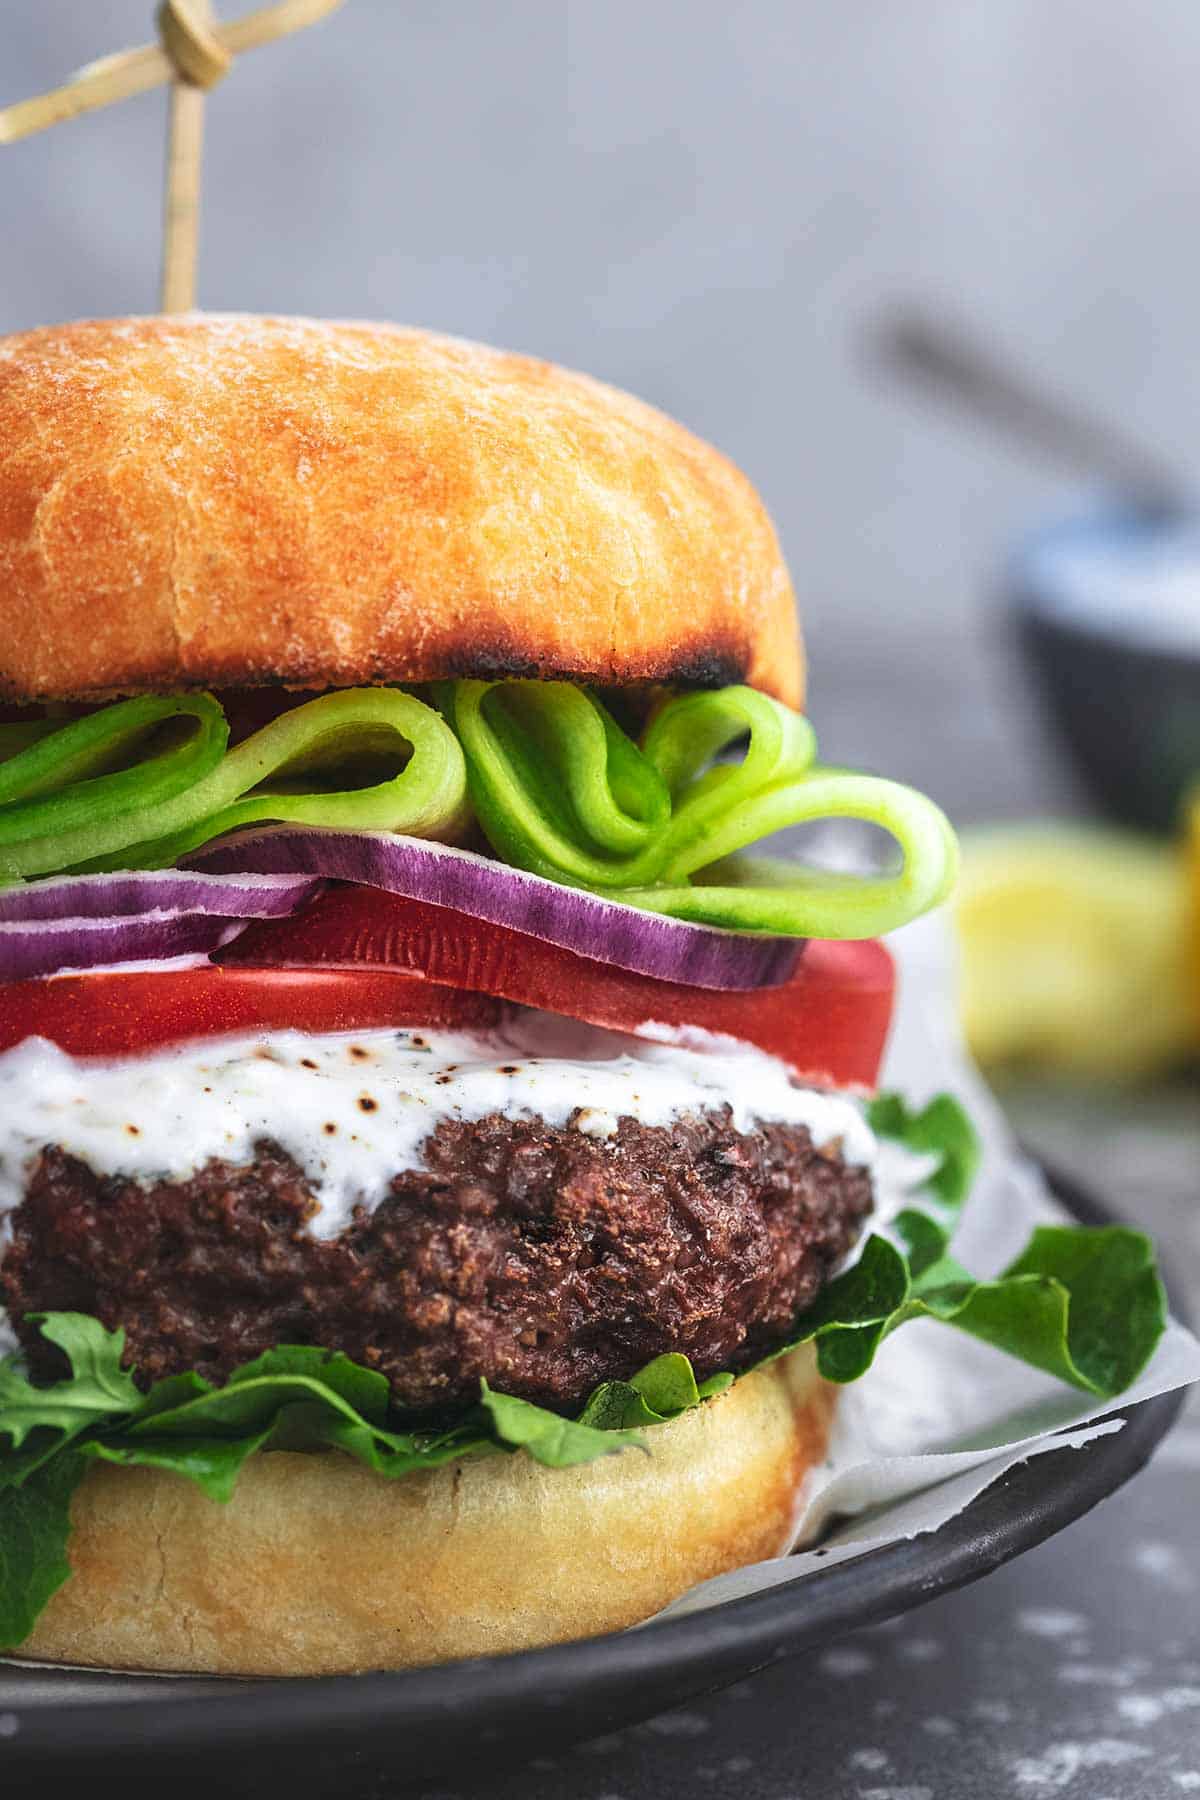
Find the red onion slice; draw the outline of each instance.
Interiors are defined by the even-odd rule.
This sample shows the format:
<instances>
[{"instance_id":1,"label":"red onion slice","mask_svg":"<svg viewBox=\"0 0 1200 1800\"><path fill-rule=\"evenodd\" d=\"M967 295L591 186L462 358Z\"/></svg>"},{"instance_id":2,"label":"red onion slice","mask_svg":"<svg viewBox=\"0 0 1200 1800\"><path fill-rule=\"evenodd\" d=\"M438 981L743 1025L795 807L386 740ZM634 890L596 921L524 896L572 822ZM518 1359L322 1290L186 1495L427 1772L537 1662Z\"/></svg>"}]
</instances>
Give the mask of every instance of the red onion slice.
<instances>
[{"instance_id":1,"label":"red onion slice","mask_svg":"<svg viewBox=\"0 0 1200 1800\"><path fill-rule=\"evenodd\" d=\"M587 957L645 975L704 988L742 990L782 985L794 973L805 943L803 939L749 935L681 921L567 887L466 850L385 833L362 833L330 828L280 826L235 834L192 854L188 866L232 875L255 871L319 877L373 887L453 909L534 936Z\"/></svg>"},{"instance_id":2,"label":"red onion slice","mask_svg":"<svg viewBox=\"0 0 1200 1800\"><path fill-rule=\"evenodd\" d=\"M293 913L322 886L308 876L261 874L217 875L191 871L168 870L139 873L88 875L36 882L0 890L0 982L30 979L70 970L92 969L128 962L150 962L186 954L206 954L229 942L249 920L283 917Z\"/></svg>"},{"instance_id":3,"label":"red onion slice","mask_svg":"<svg viewBox=\"0 0 1200 1800\"><path fill-rule=\"evenodd\" d=\"M211 914L194 913L105 918L80 918L0 924L0 968L4 980L14 981L123 964L157 962L184 955L205 956L232 940L241 930L245 921L234 921Z\"/></svg>"},{"instance_id":4,"label":"red onion slice","mask_svg":"<svg viewBox=\"0 0 1200 1800\"><path fill-rule=\"evenodd\" d=\"M305 875L245 872L231 875L179 869L82 875L40 880L0 889L0 925L42 921L63 923L69 919L109 919L154 914L205 914L232 920L288 916L313 895L320 883Z\"/></svg>"}]
</instances>

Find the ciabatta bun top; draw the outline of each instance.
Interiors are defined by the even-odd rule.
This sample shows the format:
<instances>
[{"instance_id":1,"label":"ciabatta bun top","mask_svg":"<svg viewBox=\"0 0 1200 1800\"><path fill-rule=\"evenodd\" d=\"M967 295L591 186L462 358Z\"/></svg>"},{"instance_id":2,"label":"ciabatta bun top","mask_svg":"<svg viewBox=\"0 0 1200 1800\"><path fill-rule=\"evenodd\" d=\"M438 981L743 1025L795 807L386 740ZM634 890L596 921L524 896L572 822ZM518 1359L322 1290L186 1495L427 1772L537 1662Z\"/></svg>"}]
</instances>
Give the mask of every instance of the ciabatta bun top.
<instances>
[{"instance_id":1,"label":"ciabatta bun top","mask_svg":"<svg viewBox=\"0 0 1200 1800\"><path fill-rule=\"evenodd\" d=\"M255 317L194 316L81 322L0 339L0 695L12 701L93 698L150 690L278 684L306 688L512 674L585 679L599 684L748 682L794 705L801 701L802 665L790 583L771 524L750 483L720 455L648 405L563 368L409 328Z\"/></svg>"}]
</instances>

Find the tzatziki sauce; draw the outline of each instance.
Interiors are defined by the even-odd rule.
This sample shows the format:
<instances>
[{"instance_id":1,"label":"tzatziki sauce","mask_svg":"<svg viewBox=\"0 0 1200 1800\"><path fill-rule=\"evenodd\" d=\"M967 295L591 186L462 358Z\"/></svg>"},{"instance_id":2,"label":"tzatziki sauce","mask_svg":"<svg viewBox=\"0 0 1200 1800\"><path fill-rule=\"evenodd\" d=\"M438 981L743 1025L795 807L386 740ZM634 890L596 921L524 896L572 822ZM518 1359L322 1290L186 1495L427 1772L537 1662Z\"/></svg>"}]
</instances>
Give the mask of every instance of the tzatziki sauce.
<instances>
[{"instance_id":1,"label":"tzatziki sauce","mask_svg":"<svg viewBox=\"0 0 1200 1800\"><path fill-rule=\"evenodd\" d=\"M119 1175L144 1182L185 1179L213 1159L244 1164L266 1138L289 1152L311 1183L318 1207L306 1227L316 1238L333 1238L350 1226L356 1207L371 1212L386 1195L394 1174L423 1167L422 1146L441 1121L474 1122L492 1114L543 1120L603 1140L613 1137L623 1116L649 1126L665 1126L682 1116L728 1105L737 1131L765 1121L807 1128L818 1148L831 1147L851 1163L871 1165L876 1142L855 1097L797 1086L783 1061L722 1037L707 1048L694 1032L685 1044L653 1042L530 1011L520 1011L498 1032L483 1035L417 1029L317 1035L292 1031L200 1041L121 1059L75 1058L43 1038L31 1038L0 1056L0 1251L8 1217L23 1198L31 1164L45 1145L57 1145L101 1175Z\"/></svg>"}]
</instances>

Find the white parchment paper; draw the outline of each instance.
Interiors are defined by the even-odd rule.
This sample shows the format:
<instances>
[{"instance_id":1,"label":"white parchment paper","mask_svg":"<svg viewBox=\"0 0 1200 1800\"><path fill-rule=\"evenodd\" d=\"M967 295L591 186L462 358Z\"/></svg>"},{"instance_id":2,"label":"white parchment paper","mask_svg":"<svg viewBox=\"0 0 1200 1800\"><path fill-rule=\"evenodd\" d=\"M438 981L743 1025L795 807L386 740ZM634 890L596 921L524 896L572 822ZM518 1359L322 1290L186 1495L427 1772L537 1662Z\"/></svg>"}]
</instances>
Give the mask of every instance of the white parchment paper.
<instances>
[{"instance_id":1,"label":"white parchment paper","mask_svg":"<svg viewBox=\"0 0 1200 1800\"><path fill-rule=\"evenodd\" d=\"M841 1394L826 1462L811 1475L801 1499L795 1542L810 1543L834 1518L842 1521L821 1542L819 1554L803 1550L717 1578L690 1591L659 1617L678 1616L823 1569L873 1547L938 1529L1011 1466L1049 1450L1080 1446L1122 1427L1119 1418L1096 1424L1101 1415L1200 1380L1200 1343L1173 1321L1143 1377L1118 1401L1090 1403L1084 1395L947 1326L923 1321L906 1325L884 1342L873 1369ZM949 927L943 915L920 920L889 940L899 968L897 1016L880 1085L898 1088L916 1105L947 1089L966 1103L985 1140L982 1169L953 1246L958 1259L979 1276L996 1275L1018 1252L1035 1224L1064 1217L1036 1169L1018 1154L1001 1112L964 1052L956 1027L955 974Z\"/></svg>"}]
</instances>

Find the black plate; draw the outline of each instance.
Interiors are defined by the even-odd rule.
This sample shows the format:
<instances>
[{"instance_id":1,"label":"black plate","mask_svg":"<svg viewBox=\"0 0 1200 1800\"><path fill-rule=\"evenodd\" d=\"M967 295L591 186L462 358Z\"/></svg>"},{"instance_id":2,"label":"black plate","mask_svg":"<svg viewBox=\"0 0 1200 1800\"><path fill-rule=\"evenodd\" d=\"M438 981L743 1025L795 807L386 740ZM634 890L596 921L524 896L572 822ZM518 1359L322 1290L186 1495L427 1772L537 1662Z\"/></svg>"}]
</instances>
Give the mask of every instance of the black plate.
<instances>
[{"instance_id":1,"label":"black plate","mask_svg":"<svg viewBox=\"0 0 1200 1800\"><path fill-rule=\"evenodd\" d=\"M333 1792L320 1773L330 1754L342 1758L336 1792L346 1793L346 1751L362 1774L387 1771L387 1792L451 1772L477 1775L482 1767L541 1754L645 1718L859 1626L894 1616L987 1573L1071 1523L1136 1473L1176 1418L1183 1396L1173 1393L1128 1409L1125 1428L1080 1450L1045 1454L1005 1474L937 1533L878 1549L794 1583L634 1633L412 1672L290 1681L228 1681L73 1674L0 1665L0 1792L17 1776L36 1779L43 1793L60 1778L74 1789L82 1762L128 1789L169 1781L177 1796L195 1781L232 1792ZM1103 1208L1058 1178L1053 1191L1086 1223L1112 1222Z\"/></svg>"}]
</instances>

